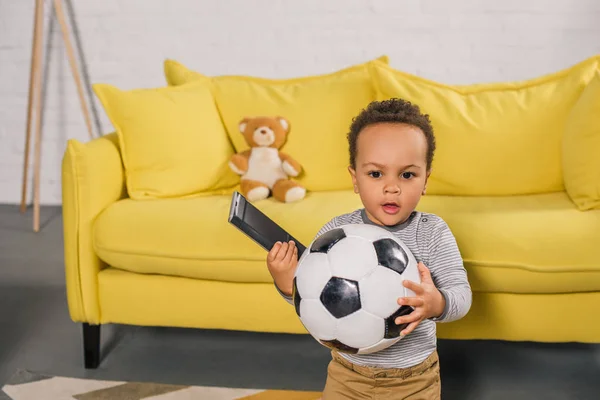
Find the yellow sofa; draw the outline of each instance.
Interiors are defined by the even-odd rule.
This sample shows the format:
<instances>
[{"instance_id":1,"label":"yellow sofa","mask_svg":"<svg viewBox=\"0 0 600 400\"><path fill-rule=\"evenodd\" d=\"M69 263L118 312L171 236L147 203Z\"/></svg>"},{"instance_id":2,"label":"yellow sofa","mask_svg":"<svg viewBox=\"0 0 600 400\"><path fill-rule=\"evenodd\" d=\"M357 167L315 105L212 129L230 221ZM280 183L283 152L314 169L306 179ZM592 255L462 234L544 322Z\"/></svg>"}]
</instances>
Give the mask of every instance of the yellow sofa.
<instances>
[{"instance_id":1,"label":"yellow sofa","mask_svg":"<svg viewBox=\"0 0 600 400\"><path fill-rule=\"evenodd\" d=\"M231 193L238 188L239 178L227 168L228 156L245 148L236 126L243 115L285 115L291 122L292 130L285 150L303 163L304 173L298 179L309 189L305 200L287 205L268 198L255 204L306 245L330 217L361 207L347 172L347 148L345 136L351 117L370 101L399 96L417 103L432 117L438 145L428 192L418 209L438 214L446 220L456 236L474 293L471 311L460 321L438 325L439 338L520 340L548 342L600 342L600 181L600 57L593 57L562 71L528 81L454 86L434 82L396 70L383 58L321 76L276 80L239 76L207 77L171 60L165 61L166 87L125 91L103 84L94 87L116 131L85 143L69 140L62 167L65 268L69 310L72 320L83 324L86 369L98 366L100 325L109 323L291 333L306 333L292 307L278 295L265 265L265 252L227 222Z\"/></svg>"}]
</instances>

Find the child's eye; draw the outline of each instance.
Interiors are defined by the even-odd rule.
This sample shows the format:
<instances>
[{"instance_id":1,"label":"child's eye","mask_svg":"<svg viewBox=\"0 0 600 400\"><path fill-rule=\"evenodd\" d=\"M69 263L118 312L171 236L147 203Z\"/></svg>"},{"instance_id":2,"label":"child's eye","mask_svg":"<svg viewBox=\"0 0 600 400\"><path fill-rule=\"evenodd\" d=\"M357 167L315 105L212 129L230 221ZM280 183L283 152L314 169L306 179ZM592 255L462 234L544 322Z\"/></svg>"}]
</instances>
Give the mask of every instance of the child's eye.
<instances>
[{"instance_id":1,"label":"child's eye","mask_svg":"<svg viewBox=\"0 0 600 400\"><path fill-rule=\"evenodd\" d=\"M402 175L403 178L406 179L410 179L416 175L412 172L404 172Z\"/></svg>"},{"instance_id":2,"label":"child's eye","mask_svg":"<svg viewBox=\"0 0 600 400\"><path fill-rule=\"evenodd\" d=\"M372 171L368 173L368 175L374 178L380 178L382 174L381 173L380 171Z\"/></svg>"}]
</instances>

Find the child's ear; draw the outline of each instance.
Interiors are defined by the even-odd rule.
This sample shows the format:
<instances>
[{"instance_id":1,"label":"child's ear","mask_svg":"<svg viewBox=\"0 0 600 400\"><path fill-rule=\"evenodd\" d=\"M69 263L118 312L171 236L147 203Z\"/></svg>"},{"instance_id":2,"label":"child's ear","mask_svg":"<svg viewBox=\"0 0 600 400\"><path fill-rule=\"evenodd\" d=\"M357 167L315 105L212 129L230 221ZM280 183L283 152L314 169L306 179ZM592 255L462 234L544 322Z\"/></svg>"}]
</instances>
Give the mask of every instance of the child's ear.
<instances>
[{"instance_id":1,"label":"child's ear","mask_svg":"<svg viewBox=\"0 0 600 400\"><path fill-rule=\"evenodd\" d=\"M352 178L352 181L355 194L356 193L358 193L358 187L356 177L356 173L352 166L348 166L348 170Z\"/></svg>"},{"instance_id":2,"label":"child's ear","mask_svg":"<svg viewBox=\"0 0 600 400\"><path fill-rule=\"evenodd\" d=\"M429 177L431 173L431 170L429 170L426 175L426 177L423 190L422 193L422 195L425 195L426 193L427 185Z\"/></svg>"}]
</instances>

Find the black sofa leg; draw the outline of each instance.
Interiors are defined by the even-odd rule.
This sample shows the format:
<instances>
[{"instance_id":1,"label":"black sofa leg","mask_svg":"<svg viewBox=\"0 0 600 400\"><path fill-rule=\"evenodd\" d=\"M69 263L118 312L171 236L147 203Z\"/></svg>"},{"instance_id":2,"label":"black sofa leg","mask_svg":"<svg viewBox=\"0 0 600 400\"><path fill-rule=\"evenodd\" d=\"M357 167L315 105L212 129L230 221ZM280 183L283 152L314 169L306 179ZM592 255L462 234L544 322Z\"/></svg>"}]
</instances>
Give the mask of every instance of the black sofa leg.
<instances>
[{"instance_id":1,"label":"black sofa leg","mask_svg":"<svg viewBox=\"0 0 600 400\"><path fill-rule=\"evenodd\" d=\"M100 360L100 329L101 325L91 325L87 323L83 323L83 333L84 355L84 364L86 369L95 369L98 367Z\"/></svg>"}]
</instances>

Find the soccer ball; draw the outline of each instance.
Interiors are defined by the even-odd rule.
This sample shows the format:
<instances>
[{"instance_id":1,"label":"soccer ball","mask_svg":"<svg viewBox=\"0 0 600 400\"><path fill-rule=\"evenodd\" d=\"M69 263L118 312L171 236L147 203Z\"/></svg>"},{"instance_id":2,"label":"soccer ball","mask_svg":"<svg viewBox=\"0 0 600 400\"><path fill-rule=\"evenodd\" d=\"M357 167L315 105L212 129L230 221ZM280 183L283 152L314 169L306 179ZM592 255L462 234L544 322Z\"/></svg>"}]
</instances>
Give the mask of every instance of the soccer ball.
<instances>
[{"instance_id":1,"label":"soccer ball","mask_svg":"<svg viewBox=\"0 0 600 400\"><path fill-rule=\"evenodd\" d=\"M307 331L322 345L341 352L359 354L370 354L384 349L401 340L400 333L407 325L396 325L395 318L409 314L414 310L409 306L399 306L396 300L400 297L410 297L416 295L402 284L405 279L420 283L420 277L414 256L402 241L383 228L365 224L348 224L326 232L314 240L300 258L293 282L293 299L296 312Z\"/></svg>"}]
</instances>

